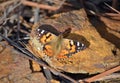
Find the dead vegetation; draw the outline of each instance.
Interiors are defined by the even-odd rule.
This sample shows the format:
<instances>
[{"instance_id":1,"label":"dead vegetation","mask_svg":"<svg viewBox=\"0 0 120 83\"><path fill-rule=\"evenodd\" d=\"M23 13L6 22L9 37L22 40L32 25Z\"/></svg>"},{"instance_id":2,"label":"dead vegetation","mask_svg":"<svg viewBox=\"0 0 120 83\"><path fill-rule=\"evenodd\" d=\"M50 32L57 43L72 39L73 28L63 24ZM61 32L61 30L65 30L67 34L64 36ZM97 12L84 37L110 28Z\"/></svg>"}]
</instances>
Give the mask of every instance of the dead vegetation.
<instances>
[{"instance_id":1,"label":"dead vegetation","mask_svg":"<svg viewBox=\"0 0 120 83\"><path fill-rule=\"evenodd\" d=\"M62 83L60 82L67 83L71 82L74 83L83 83L98 82L96 81L110 83L116 82L114 83L119 83L120 79L120 73L118 72L120 69L120 14L119 9L120 11L120 5L118 0L106 0L108 1L102 0L28 0L30 1L24 0L4 0L0 2L0 58L0 83L38 83L44 83L48 82L53 83ZM86 45L86 49L74 54L69 57L65 58L61 56L62 58L55 59L45 55L42 50L37 49L42 47L42 46L38 39L36 33L36 28L40 27L49 32L53 33L58 36L66 30L66 29L71 28L72 30L70 34L65 37L66 38L79 41ZM58 49L54 49L56 53ZM59 43L58 41L54 43ZM67 42L64 43L67 44Z\"/></svg>"}]
</instances>

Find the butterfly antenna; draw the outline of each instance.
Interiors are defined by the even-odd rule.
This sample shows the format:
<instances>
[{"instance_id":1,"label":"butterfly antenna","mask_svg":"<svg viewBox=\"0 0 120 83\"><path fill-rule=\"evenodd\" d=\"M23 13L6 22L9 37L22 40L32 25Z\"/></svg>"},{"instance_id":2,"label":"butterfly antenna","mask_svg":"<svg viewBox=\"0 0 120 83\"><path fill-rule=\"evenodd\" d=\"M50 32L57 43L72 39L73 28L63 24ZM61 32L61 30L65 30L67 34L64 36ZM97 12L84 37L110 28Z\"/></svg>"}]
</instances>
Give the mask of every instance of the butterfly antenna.
<instances>
[{"instance_id":1,"label":"butterfly antenna","mask_svg":"<svg viewBox=\"0 0 120 83\"><path fill-rule=\"evenodd\" d=\"M66 29L63 33L62 31L61 35L64 37L62 38L66 38L71 32L71 28Z\"/></svg>"}]
</instances>

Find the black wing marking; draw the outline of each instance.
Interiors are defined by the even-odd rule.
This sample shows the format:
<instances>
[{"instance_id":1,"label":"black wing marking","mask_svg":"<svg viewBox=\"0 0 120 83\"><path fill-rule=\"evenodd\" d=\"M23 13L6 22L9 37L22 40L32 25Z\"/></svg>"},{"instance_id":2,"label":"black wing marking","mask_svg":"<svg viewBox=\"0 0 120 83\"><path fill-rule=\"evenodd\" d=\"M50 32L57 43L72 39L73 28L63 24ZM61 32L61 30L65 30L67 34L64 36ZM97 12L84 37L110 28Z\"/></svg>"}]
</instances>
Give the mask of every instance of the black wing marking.
<instances>
[{"instance_id":1,"label":"black wing marking","mask_svg":"<svg viewBox=\"0 0 120 83\"><path fill-rule=\"evenodd\" d=\"M69 57L73 55L71 54L74 54L83 50L86 48L86 45L78 41L70 40L69 41L70 47L71 48L67 49L69 53L65 55Z\"/></svg>"}]
</instances>

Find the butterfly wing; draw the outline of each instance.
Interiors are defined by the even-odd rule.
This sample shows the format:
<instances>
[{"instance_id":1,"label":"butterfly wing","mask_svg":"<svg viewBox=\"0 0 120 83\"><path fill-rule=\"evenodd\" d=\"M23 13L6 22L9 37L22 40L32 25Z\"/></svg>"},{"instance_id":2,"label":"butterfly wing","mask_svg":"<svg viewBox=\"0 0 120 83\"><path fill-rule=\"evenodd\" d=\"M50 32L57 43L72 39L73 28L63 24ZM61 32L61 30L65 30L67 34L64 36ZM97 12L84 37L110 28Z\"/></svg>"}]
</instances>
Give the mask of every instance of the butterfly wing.
<instances>
[{"instance_id":1,"label":"butterfly wing","mask_svg":"<svg viewBox=\"0 0 120 83\"><path fill-rule=\"evenodd\" d=\"M40 42L41 43L45 45L46 44L50 42L55 38L57 37L57 36L43 29L38 28L37 31L38 38Z\"/></svg>"},{"instance_id":2,"label":"butterfly wing","mask_svg":"<svg viewBox=\"0 0 120 83\"><path fill-rule=\"evenodd\" d=\"M64 43L65 47L64 45L64 50L66 50L65 56L66 54L67 57L71 56L71 55L76 53L80 51L85 49L86 48L85 44L82 43L78 41L76 41L69 39L64 39Z\"/></svg>"},{"instance_id":3,"label":"butterfly wing","mask_svg":"<svg viewBox=\"0 0 120 83\"><path fill-rule=\"evenodd\" d=\"M54 51L58 49L54 49L54 44L55 46L57 42L55 42L57 38L58 37L54 34L46 30L39 28L38 27L37 32L39 41L43 46L43 51L46 55L51 56L53 56L54 55L56 51Z\"/></svg>"},{"instance_id":4,"label":"butterfly wing","mask_svg":"<svg viewBox=\"0 0 120 83\"><path fill-rule=\"evenodd\" d=\"M69 57L73 54L74 54L80 51L85 49L86 48L85 44L82 43L78 41L76 41L69 39L63 39L63 41L61 45L62 47L60 51L59 53L58 51L58 56L57 54L58 58L62 58ZM56 45L53 43L57 43L59 42L54 42L54 38L55 40L58 36L55 35L50 32L47 31L39 28L38 27L37 32L39 39L40 43L44 44L43 45L43 51L45 54L49 56L53 56L55 51L52 50L56 50L57 53L57 49L53 49L53 46L51 45ZM49 43L53 42L52 43L52 44Z\"/></svg>"}]
</instances>

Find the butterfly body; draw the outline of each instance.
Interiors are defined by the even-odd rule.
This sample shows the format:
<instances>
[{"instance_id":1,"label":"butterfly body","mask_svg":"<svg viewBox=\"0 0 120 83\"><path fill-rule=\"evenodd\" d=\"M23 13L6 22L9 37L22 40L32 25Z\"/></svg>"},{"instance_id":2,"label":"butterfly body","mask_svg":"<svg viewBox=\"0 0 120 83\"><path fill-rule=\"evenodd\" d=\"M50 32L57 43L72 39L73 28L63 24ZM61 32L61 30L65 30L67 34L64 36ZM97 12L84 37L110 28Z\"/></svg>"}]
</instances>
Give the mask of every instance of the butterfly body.
<instances>
[{"instance_id":1,"label":"butterfly body","mask_svg":"<svg viewBox=\"0 0 120 83\"><path fill-rule=\"evenodd\" d=\"M58 36L46 30L39 28L37 29L37 33L39 41L43 46L43 51L47 56L60 58L65 58L69 57L74 54L84 49L85 49L85 45L82 43L78 41L76 41L69 39L65 39L66 36L70 33L70 29L66 30L62 33L61 32Z\"/></svg>"}]
</instances>

